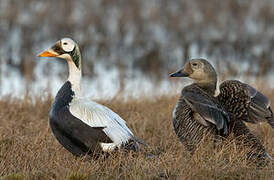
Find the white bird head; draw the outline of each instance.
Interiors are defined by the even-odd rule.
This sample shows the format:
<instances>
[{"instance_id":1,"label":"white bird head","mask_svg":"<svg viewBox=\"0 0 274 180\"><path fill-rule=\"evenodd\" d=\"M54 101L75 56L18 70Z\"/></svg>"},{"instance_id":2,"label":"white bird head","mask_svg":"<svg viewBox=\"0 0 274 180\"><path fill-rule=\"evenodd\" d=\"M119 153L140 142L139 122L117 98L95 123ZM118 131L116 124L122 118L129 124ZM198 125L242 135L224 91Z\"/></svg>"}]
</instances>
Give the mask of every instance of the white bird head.
<instances>
[{"instance_id":1,"label":"white bird head","mask_svg":"<svg viewBox=\"0 0 274 180\"><path fill-rule=\"evenodd\" d=\"M80 51L78 46L72 39L68 38L63 38L55 43L52 47L44 51L40 54L37 56L42 57L55 57L65 59L68 61L72 61L78 69L81 69L81 58Z\"/></svg>"}]
</instances>

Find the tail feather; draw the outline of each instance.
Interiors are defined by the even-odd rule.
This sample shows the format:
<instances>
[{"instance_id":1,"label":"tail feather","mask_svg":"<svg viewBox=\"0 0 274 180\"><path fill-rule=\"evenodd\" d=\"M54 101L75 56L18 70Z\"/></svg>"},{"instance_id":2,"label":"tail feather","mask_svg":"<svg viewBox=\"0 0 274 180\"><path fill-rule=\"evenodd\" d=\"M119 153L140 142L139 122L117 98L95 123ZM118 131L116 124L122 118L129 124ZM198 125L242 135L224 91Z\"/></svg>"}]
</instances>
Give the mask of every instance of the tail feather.
<instances>
[{"instance_id":1,"label":"tail feather","mask_svg":"<svg viewBox=\"0 0 274 180\"><path fill-rule=\"evenodd\" d=\"M144 141L135 137L134 137L131 139L126 143L122 145L122 147L123 149L128 151L132 150L136 152L139 152L139 144L141 144L145 146L148 146Z\"/></svg>"},{"instance_id":2,"label":"tail feather","mask_svg":"<svg viewBox=\"0 0 274 180\"><path fill-rule=\"evenodd\" d=\"M139 146L136 142L136 141L132 139L130 140L126 143L122 145L122 149L126 151L130 151L139 152Z\"/></svg>"},{"instance_id":3,"label":"tail feather","mask_svg":"<svg viewBox=\"0 0 274 180\"><path fill-rule=\"evenodd\" d=\"M148 144L144 141L143 140L136 137L134 137L134 140L140 144L145 145L143 146L148 146Z\"/></svg>"}]
</instances>

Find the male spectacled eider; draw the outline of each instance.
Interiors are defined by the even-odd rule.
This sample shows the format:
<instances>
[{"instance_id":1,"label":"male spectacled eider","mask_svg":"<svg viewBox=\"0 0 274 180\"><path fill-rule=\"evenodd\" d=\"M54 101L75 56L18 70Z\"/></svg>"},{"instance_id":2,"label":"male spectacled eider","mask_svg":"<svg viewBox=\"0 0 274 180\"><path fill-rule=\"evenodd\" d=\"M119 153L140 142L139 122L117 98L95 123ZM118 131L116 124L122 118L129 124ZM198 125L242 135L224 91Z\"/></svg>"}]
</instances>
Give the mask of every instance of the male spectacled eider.
<instances>
[{"instance_id":1,"label":"male spectacled eider","mask_svg":"<svg viewBox=\"0 0 274 180\"><path fill-rule=\"evenodd\" d=\"M50 118L49 118L51 130L59 142L69 151L74 155L78 156L88 154L98 154L98 152L110 152L116 149L123 148L138 151L138 143L146 144L140 140L138 140L127 126L125 121L118 115L108 108L93 101L88 98L81 97L80 92L80 85L82 73L81 60L81 54L78 46L71 38L63 38L50 48L39 55L39 57L55 57L64 59L67 61L69 69L69 75L68 79L57 93L52 107L50 111Z\"/></svg>"},{"instance_id":2,"label":"male spectacled eider","mask_svg":"<svg viewBox=\"0 0 274 180\"><path fill-rule=\"evenodd\" d=\"M236 136L239 144L242 143L252 150L248 151L247 157L254 160L255 158L260 163L271 158L266 151L262 144L256 136L252 134L243 121L248 122L255 123L264 121L269 123L274 129L274 119L272 111L270 107L270 101L261 93L247 84L234 80L228 80L223 82L220 86L220 92L218 96L215 96L215 92L217 83L217 73L210 63L204 59L194 59L187 62L183 68L169 76L174 77L187 77L193 79L194 83L183 88L180 99L178 101L173 113L173 124L175 131L181 142L185 145L186 149L193 153L201 142L201 140L207 136L211 136L220 135L224 137L232 133Z\"/></svg>"}]
</instances>

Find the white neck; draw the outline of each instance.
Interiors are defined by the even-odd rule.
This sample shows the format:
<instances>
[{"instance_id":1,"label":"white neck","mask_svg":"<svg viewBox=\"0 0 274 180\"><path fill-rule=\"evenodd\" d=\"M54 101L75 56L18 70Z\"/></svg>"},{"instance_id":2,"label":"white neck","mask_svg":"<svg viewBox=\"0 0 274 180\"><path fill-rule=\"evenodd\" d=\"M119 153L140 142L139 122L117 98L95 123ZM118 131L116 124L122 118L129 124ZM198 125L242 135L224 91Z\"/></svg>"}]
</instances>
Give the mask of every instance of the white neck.
<instances>
[{"instance_id":1,"label":"white neck","mask_svg":"<svg viewBox=\"0 0 274 180\"><path fill-rule=\"evenodd\" d=\"M80 96L81 94L81 78L82 74L81 69L78 69L75 65L74 63L71 59L67 61L68 63L69 70L69 74L68 81L70 81L72 86L72 91L74 91L76 97Z\"/></svg>"}]
</instances>

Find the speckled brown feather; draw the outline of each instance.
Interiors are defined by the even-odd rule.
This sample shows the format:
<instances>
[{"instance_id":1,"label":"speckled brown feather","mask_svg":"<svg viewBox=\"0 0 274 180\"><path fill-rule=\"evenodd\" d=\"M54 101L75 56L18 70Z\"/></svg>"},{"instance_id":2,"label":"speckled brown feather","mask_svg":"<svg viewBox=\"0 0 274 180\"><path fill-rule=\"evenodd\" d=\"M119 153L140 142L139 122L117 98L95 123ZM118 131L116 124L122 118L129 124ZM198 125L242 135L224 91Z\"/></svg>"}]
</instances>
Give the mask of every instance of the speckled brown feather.
<instances>
[{"instance_id":1,"label":"speckled brown feather","mask_svg":"<svg viewBox=\"0 0 274 180\"><path fill-rule=\"evenodd\" d=\"M220 86L220 94L218 95L218 99L225 109L233 115L240 120L245 121L250 123L267 122L274 128L274 123L273 114L271 109L269 100L262 94L254 88L246 84L236 80L228 80L223 82Z\"/></svg>"},{"instance_id":2,"label":"speckled brown feather","mask_svg":"<svg viewBox=\"0 0 274 180\"><path fill-rule=\"evenodd\" d=\"M199 109L198 111L194 111L186 101L184 94L186 91L190 91L194 93L201 98L207 98L217 104L217 102L215 98L209 94L204 91L195 84L191 84L193 85L186 86L182 91L181 97L180 98L174 110L173 117L173 124L175 132L188 151L192 153L194 153L197 148L204 138L213 138L217 135L220 134L214 124L207 122L207 125L201 123L199 118L203 118L194 114L199 114Z\"/></svg>"},{"instance_id":3,"label":"speckled brown feather","mask_svg":"<svg viewBox=\"0 0 274 180\"><path fill-rule=\"evenodd\" d=\"M239 81L233 80L229 80L224 82L220 85L220 93L217 97L219 101L227 111L233 115L232 121L230 124L230 130L233 134L238 144L243 143L249 150L247 157L254 159L261 165L265 165L269 156L266 151L266 150L258 138L253 134L250 131L243 121L251 123L256 123L264 121L268 122L273 128L273 114L270 108L271 107L267 107L268 99L263 95L259 92L250 86L246 84ZM272 116L272 121L270 120Z\"/></svg>"},{"instance_id":4,"label":"speckled brown feather","mask_svg":"<svg viewBox=\"0 0 274 180\"><path fill-rule=\"evenodd\" d=\"M244 147L247 151L246 155L247 159L257 163L259 167L260 166L264 166L268 164L271 158L268 153L267 153L265 148L260 141L248 128L243 121L237 119L232 121L230 125L230 131L235 140L238 149Z\"/></svg>"},{"instance_id":5,"label":"speckled brown feather","mask_svg":"<svg viewBox=\"0 0 274 180\"><path fill-rule=\"evenodd\" d=\"M193 117L193 113L194 113L191 109L181 97L180 99L177 103L173 119L173 126L176 134L187 150L188 150L192 155L205 137L211 138L215 133L216 130L212 127L214 126L207 127L201 124L196 120Z\"/></svg>"},{"instance_id":6,"label":"speckled brown feather","mask_svg":"<svg viewBox=\"0 0 274 180\"><path fill-rule=\"evenodd\" d=\"M240 120L248 121L247 115L247 110L250 104L249 100L248 99L248 91L244 88L243 88L242 84L238 83L236 82L238 81L224 81L220 86L220 94L218 95L218 99L227 111L233 114L235 118L243 118Z\"/></svg>"}]
</instances>

